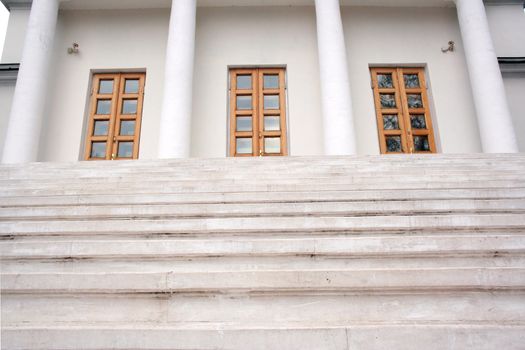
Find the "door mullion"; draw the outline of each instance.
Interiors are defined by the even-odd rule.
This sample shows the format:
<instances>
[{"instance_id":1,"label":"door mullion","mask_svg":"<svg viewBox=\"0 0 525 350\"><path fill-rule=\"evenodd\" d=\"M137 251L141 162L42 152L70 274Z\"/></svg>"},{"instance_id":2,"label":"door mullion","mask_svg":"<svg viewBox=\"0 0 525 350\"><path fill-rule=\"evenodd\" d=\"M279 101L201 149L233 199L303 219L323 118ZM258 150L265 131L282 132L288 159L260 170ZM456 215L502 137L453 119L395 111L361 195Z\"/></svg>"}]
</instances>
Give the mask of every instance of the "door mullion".
<instances>
[{"instance_id":1,"label":"door mullion","mask_svg":"<svg viewBox=\"0 0 525 350\"><path fill-rule=\"evenodd\" d=\"M402 68L397 68L396 73L398 84L398 89L401 101L400 116L401 127L403 134L401 138L405 140L404 144L406 148L404 151L406 153L414 153L413 139L409 113L408 103L405 86Z\"/></svg>"},{"instance_id":2,"label":"door mullion","mask_svg":"<svg viewBox=\"0 0 525 350\"><path fill-rule=\"evenodd\" d=\"M262 156L264 148L264 143L262 137L262 131L263 129L261 123L262 103L263 99L261 95L262 93L262 79L260 79L260 73L259 69L253 69L254 85L254 89L253 93L255 104L253 111L253 123L255 126L253 138L254 138L254 150L253 152L255 157Z\"/></svg>"},{"instance_id":3,"label":"door mullion","mask_svg":"<svg viewBox=\"0 0 525 350\"><path fill-rule=\"evenodd\" d=\"M117 134L117 123L120 118L120 112L122 109L122 98L124 87L122 76L122 74L119 74L117 80L118 78L118 84L115 89L116 96L115 97L114 109L111 120L111 141L110 139L111 145L111 151L109 159L116 159L118 142L116 142L117 137L116 132Z\"/></svg>"},{"instance_id":4,"label":"door mullion","mask_svg":"<svg viewBox=\"0 0 525 350\"><path fill-rule=\"evenodd\" d=\"M114 140L115 136L114 134L115 130L116 117L118 112L121 81L121 74L116 74L115 76L113 92L112 103L112 111L110 117L109 127L108 134L107 152L106 159L110 161L113 157L112 156L115 152L114 148L115 144Z\"/></svg>"}]
</instances>

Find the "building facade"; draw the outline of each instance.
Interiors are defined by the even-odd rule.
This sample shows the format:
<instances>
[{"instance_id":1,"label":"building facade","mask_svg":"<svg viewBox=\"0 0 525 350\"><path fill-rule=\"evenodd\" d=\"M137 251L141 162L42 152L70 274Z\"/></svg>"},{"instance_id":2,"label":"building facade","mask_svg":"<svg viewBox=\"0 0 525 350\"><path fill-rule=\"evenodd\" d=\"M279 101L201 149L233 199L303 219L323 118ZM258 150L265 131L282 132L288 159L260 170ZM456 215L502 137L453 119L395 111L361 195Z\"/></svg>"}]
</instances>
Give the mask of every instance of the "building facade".
<instances>
[{"instance_id":1,"label":"building facade","mask_svg":"<svg viewBox=\"0 0 525 350\"><path fill-rule=\"evenodd\" d=\"M525 17L523 1L439 0L368 1L348 0L212 0L137 1L129 0L88 1L84 0L2 0L11 12L0 73L0 149L4 163L101 159L144 159L198 157L412 153L512 153L525 151L525 115L520 103L525 92Z\"/></svg>"},{"instance_id":2,"label":"building facade","mask_svg":"<svg viewBox=\"0 0 525 350\"><path fill-rule=\"evenodd\" d=\"M0 167L0 348L16 350L286 349L524 350L525 335L525 155L525 137L525 115L521 106L525 90L525 17L523 0L1 0L12 11L0 72L0 151L3 163Z\"/></svg>"}]
</instances>

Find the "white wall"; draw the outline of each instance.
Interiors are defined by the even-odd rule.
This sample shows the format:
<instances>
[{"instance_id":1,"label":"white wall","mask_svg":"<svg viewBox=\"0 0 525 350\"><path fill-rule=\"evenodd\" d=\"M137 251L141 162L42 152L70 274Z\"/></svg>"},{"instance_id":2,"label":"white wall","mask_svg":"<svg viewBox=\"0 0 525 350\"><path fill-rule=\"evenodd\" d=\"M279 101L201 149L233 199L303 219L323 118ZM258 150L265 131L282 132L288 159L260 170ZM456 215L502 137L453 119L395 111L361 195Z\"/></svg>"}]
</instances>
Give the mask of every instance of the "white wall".
<instances>
[{"instance_id":1,"label":"white wall","mask_svg":"<svg viewBox=\"0 0 525 350\"><path fill-rule=\"evenodd\" d=\"M115 70L138 69L147 71L140 150L140 159L156 158L157 146L158 124L161 106L165 50L168 29L169 9L153 10L76 11L61 11L59 19L54 57L54 78L51 83L48 109L41 143L39 159L43 161L68 161L77 160L83 146L83 128L85 124L91 70ZM67 55L67 49L74 41L80 45L80 55Z\"/></svg>"},{"instance_id":2,"label":"white wall","mask_svg":"<svg viewBox=\"0 0 525 350\"><path fill-rule=\"evenodd\" d=\"M429 85L429 96L433 104L432 112L438 150L444 153L460 153L481 152L479 134L456 12L454 8L372 8L344 7L343 18L347 47L358 142L358 150L360 154L379 154L379 146L376 117L370 79L369 64L384 65L426 66ZM443 54L440 47L446 47L449 40L457 42L457 52Z\"/></svg>"},{"instance_id":3,"label":"white wall","mask_svg":"<svg viewBox=\"0 0 525 350\"><path fill-rule=\"evenodd\" d=\"M1 62L4 63L19 63L21 58L25 36L30 10L29 8L19 8L13 7L10 12L8 24Z\"/></svg>"},{"instance_id":4,"label":"white wall","mask_svg":"<svg viewBox=\"0 0 525 350\"><path fill-rule=\"evenodd\" d=\"M1 5L0 3L0 58L2 55L3 49L7 27L9 16L9 12L2 3Z\"/></svg>"},{"instance_id":5,"label":"white wall","mask_svg":"<svg viewBox=\"0 0 525 350\"><path fill-rule=\"evenodd\" d=\"M227 74L229 65L287 65L288 93L289 142L291 155L316 155L323 154L322 131L315 19L314 7L225 7L223 8L198 8L197 27L193 125L192 130L192 157L224 157L227 153Z\"/></svg>"},{"instance_id":6,"label":"white wall","mask_svg":"<svg viewBox=\"0 0 525 350\"><path fill-rule=\"evenodd\" d=\"M191 156L196 157L224 157L227 153L228 94L227 89L227 66L286 65L288 77L288 111L291 155L322 155L322 131L315 17L314 7L207 7L198 9L197 20L195 74ZM378 154L379 150L375 113L369 71L369 64L427 65L437 138L444 153L479 152L481 148L455 10L444 8L416 8L344 7L343 20L348 49L349 65L358 135L358 150L360 154ZM90 11L61 11L54 57L54 78L51 82L49 103L39 159L43 161L69 161L78 159L82 148L91 70L146 69L147 73L140 155L142 159L155 158L162 96L164 62L169 16L169 9ZM453 39L459 44L457 53L442 54L440 49ZM74 41L80 44L80 55L68 55L66 50Z\"/></svg>"},{"instance_id":7,"label":"white wall","mask_svg":"<svg viewBox=\"0 0 525 350\"><path fill-rule=\"evenodd\" d=\"M523 108L524 104L525 90L525 71L520 73L504 73L503 75L505 87L509 104L511 111L518 140L519 152L525 152L525 109Z\"/></svg>"},{"instance_id":8,"label":"white wall","mask_svg":"<svg viewBox=\"0 0 525 350\"><path fill-rule=\"evenodd\" d=\"M14 92L15 87L14 83L0 83L0 154L2 154L7 128L9 118L9 114L11 109L11 104Z\"/></svg>"},{"instance_id":9,"label":"white wall","mask_svg":"<svg viewBox=\"0 0 525 350\"><path fill-rule=\"evenodd\" d=\"M289 105L290 149L293 155L311 155L322 154L321 124L317 54L315 31L315 15L313 7L295 8L198 8L196 54L191 155L195 157L224 157L227 153L227 79L228 65L287 65L289 88ZM159 119L162 96L164 62L169 10L94 11L63 11L60 15L56 42L54 77L50 90L51 94L41 145L40 161L65 161L78 159L83 143L83 129L86 117L86 103L91 69L147 68L147 72L140 154L141 159L156 158ZM69 55L65 52L72 42L78 42L80 46L80 55Z\"/></svg>"},{"instance_id":10,"label":"white wall","mask_svg":"<svg viewBox=\"0 0 525 350\"><path fill-rule=\"evenodd\" d=\"M521 57L525 57L525 14L523 10L523 5L499 5L486 7L489 24L497 55L500 57L510 57L514 56Z\"/></svg>"},{"instance_id":11,"label":"white wall","mask_svg":"<svg viewBox=\"0 0 525 350\"><path fill-rule=\"evenodd\" d=\"M498 6L487 6L487 14L497 55L500 57L525 57L525 15L522 5L498 5ZM525 72L520 73L504 73L503 76L509 105L513 119L520 152L525 152L525 113L523 107L523 99L525 95Z\"/></svg>"},{"instance_id":12,"label":"white wall","mask_svg":"<svg viewBox=\"0 0 525 350\"><path fill-rule=\"evenodd\" d=\"M13 7L10 12L4 44L0 63L19 63L20 62L29 14L29 8L19 8ZM0 155L3 150L11 106L15 86L15 82L8 81L0 82ZM5 8L0 4L2 12Z\"/></svg>"}]
</instances>

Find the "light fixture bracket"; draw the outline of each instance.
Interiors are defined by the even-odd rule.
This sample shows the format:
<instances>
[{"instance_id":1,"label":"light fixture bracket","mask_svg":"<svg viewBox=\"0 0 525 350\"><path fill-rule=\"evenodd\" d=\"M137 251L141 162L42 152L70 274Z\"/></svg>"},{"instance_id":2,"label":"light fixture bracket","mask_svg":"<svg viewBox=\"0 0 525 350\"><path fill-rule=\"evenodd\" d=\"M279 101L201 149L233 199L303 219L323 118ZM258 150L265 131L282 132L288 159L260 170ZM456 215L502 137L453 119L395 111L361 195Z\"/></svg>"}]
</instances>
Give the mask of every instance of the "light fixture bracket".
<instances>
[{"instance_id":1,"label":"light fixture bracket","mask_svg":"<svg viewBox=\"0 0 525 350\"><path fill-rule=\"evenodd\" d=\"M78 54L79 52L79 44L77 43L73 43L72 46L67 49L68 54Z\"/></svg>"}]
</instances>

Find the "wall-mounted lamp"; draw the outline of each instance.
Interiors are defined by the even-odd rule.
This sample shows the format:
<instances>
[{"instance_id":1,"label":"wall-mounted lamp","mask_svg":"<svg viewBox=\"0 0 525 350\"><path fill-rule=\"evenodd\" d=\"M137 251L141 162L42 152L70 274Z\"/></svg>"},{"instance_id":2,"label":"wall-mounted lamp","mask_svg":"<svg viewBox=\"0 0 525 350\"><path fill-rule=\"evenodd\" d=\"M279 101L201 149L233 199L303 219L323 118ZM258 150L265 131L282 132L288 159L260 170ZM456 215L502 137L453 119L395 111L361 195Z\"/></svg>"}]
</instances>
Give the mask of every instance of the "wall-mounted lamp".
<instances>
[{"instance_id":1,"label":"wall-mounted lamp","mask_svg":"<svg viewBox=\"0 0 525 350\"><path fill-rule=\"evenodd\" d=\"M79 44L75 43L74 44L73 42L72 47L71 47L67 49L68 54L78 54L79 52Z\"/></svg>"},{"instance_id":2,"label":"wall-mounted lamp","mask_svg":"<svg viewBox=\"0 0 525 350\"><path fill-rule=\"evenodd\" d=\"M523 9L525 13L525 2L524 0Z\"/></svg>"},{"instance_id":3,"label":"wall-mounted lamp","mask_svg":"<svg viewBox=\"0 0 525 350\"><path fill-rule=\"evenodd\" d=\"M448 47L444 48L441 48L441 51L444 53L450 52L454 52L455 50L455 42L453 41L449 41L448 43Z\"/></svg>"}]
</instances>

